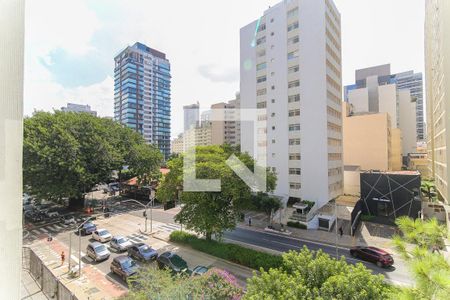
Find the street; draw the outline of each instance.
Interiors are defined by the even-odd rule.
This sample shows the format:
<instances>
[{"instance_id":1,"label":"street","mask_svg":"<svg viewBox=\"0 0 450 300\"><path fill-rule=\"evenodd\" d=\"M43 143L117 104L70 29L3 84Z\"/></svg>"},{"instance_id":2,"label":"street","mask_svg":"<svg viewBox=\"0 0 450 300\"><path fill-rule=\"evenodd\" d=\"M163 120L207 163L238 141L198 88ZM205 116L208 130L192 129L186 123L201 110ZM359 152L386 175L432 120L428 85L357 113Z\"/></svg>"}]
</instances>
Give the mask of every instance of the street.
<instances>
[{"instance_id":1,"label":"street","mask_svg":"<svg viewBox=\"0 0 450 300\"><path fill-rule=\"evenodd\" d=\"M187 262L191 269L198 265L214 266L224 268L223 262L207 255L186 248L178 247L160 239L156 239L140 232L144 227L143 210L134 210L113 217L94 221L98 228L105 228L113 235L121 235L126 237L134 243L144 242L150 245L160 254L166 251L174 251L180 254ZM110 273L110 264L115 257L126 253L117 253L109 247L109 243L106 244L111 252L111 256L108 260L98 263L94 262L85 255L87 245L92 241L91 235L79 237L74 232L76 226L67 226L60 224L52 224L31 230L27 235L31 243L33 238L41 238L49 234L68 247L72 244L71 262L78 263L79 241L81 245L81 265L90 265L102 273L109 280L126 288L125 284L117 275ZM311 250L316 251L320 249L331 256L336 256L336 247L326 244L250 229L243 227L237 227L234 231L224 233L225 241L242 244L251 247L262 248L280 252L285 252L291 250L299 250L305 245ZM352 263L361 262L375 273L384 275L388 281L401 285L410 285L414 282L409 278L409 274L403 262L394 255L395 262L394 267L386 269L379 268L373 264L361 261L350 257L348 248L338 247L338 256L345 256L346 260ZM166 211L160 208L155 208L152 213L153 219L153 231L158 231L169 235L172 231L181 229L179 224L175 224L174 219L177 210L173 209ZM244 285L247 278L251 276L251 272L243 269L237 269L235 273L240 283ZM233 268L230 264L224 267ZM148 224L150 230L150 218ZM147 215L150 217L150 210Z\"/></svg>"}]
</instances>

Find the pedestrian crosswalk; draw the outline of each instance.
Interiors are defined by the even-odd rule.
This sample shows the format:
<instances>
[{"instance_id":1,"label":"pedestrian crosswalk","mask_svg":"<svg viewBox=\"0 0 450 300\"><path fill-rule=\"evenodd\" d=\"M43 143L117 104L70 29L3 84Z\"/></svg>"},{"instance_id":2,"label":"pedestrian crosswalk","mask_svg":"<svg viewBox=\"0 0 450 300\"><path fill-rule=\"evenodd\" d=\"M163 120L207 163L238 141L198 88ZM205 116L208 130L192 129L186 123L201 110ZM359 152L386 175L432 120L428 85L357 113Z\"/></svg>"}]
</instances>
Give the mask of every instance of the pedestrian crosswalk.
<instances>
[{"instance_id":1,"label":"pedestrian crosswalk","mask_svg":"<svg viewBox=\"0 0 450 300\"><path fill-rule=\"evenodd\" d=\"M171 233L171 232L182 229L180 228L182 227L178 224L166 223L168 224L163 224L157 225L157 229L160 230Z\"/></svg>"},{"instance_id":2,"label":"pedestrian crosswalk","mask_svg":"<svg viewBox=\"0 0 450 300\"><path fill-rule=\"evenodd\" d=\"M42 235L52 235L69 230L75 228L75 225L71 224L72 225L60 224L49 224L47 225L30 230L29 229L30 235L28 235L32 238L40 237L38 236Z\"/></svg>"}]
</instances>

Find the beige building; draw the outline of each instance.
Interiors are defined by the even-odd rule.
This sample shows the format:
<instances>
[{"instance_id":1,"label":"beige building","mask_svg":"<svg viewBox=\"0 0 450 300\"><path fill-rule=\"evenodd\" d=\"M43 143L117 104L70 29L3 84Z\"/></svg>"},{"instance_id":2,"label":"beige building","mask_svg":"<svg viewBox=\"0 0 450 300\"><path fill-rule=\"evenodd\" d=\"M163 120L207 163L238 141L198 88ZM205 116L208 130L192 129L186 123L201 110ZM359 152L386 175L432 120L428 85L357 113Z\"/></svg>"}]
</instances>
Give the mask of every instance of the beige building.
<instances>
[{"instance_id":1,"label":"beige building","mask_svg":"<svg viewBox=\"0 0 450 300\"><path fill-rule=\"evenodd\" d=\"M343 142L344 164L344 194L359 195L359 175L361 171L374 170L386 171L401 170L402 162L401 137L400 129L396 128L392 128L390 115L386 112L382 113L354 113L350 104L344 102L342 111L344 112L343 123Z\"/></svg>"},{"instance_id":2,"label":"beige building","mask_svg":"<svg viewBox=\"0 0 450 300\"><path fill-rule=\"evenodd\" d=\"M350 109L345 108L348 104L344 102L344 109L348 109L349 113L343 119L343 132L344 166L358 166L363 170L372 170L389 171L393 170L393 161L396 160L395 165L401 164L401 155L395 158L392 154L392 147L396 145L392 143L391 124L389 113L351 113Z\"/></svg>"},{"instance_id":3,"label":"beige building","mask_svg":"<svg viewBox=\"0 0 450 300\"><path fill-rule=\"evenodd\" d=\"M427 141L430 175L434 178L439 197L442 200L448 205L450 202L450 187L448 182L450 179L450 172L447 157L450 157L450 122L447 120L450 113L450 1L446 0L426 0L426 7L425 30L425 64L427 104Z\"/></svg>"},{"instance_id":4,"label":"beige building","mask_svg":"<svg viewBox=\"0 0 450 300\"><path fill-rule=\"evenodd\" d=\"M184 152L183 148L184 146L184 139L183 134L179 134L177 138L173 139L171 143L171 153L174 154L179 154Z\"/></svg>"},{"instance_id":5,"label":"beige building","mask_svg":"<svg viewBox=\"0 0 450 300\"><path fill-rule=\"evenodd\" d=\"M417 145L416 98L411 96L411 89L402 88L397 82L394 75L391 74L390 65L388 64L357 70L355 71L355 84L346 87L346 99L348 103L352 104L354 113L388 113L390 118L391 129L397 128L401 130L402 142L402 147L401 149L402 155L406 157L409 153L413 153L417 152Z\"/></svg>"}]
</instances>

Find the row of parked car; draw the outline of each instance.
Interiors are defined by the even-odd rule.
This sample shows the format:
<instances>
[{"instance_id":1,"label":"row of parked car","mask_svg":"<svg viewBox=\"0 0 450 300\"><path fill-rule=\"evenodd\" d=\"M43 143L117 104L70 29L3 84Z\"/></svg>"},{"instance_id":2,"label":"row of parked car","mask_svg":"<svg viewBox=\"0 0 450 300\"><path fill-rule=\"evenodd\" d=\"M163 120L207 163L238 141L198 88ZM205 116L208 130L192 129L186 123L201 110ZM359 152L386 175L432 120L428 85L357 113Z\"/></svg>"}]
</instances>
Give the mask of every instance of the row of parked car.
<instances>
[{"instance_id":1,"label":"row of parked car","mask_svg":"<svg viewBox=\"0 0 450 300\"><path fill-rule=\"evenodd\" d=\"M86 250L86 255L94 261L99 262L109 259L111 254L108 248L105 244L109 242L110 247L117 252L122 253L126 252L128 255L120 255L114 258L110 266L111 272L116 274L126 281L128 277L134 275L138 270L139 266L136 262L149 263L156 261L157 265L160 269L168 269L173 273L185 273L194 276L201 275L207 272L209 268L202 266L197 266L191 271L188 267L187 262L181 257L175 253L168 251L158 255L157 251L150 246L144 243L134 243L124 236L112 236L108 230L104 229L97 229L96 225L90 222L86 222L79 231L84 235L92 234L92 238L94 242L89 243Z\"/></svg>"}]
</instances>

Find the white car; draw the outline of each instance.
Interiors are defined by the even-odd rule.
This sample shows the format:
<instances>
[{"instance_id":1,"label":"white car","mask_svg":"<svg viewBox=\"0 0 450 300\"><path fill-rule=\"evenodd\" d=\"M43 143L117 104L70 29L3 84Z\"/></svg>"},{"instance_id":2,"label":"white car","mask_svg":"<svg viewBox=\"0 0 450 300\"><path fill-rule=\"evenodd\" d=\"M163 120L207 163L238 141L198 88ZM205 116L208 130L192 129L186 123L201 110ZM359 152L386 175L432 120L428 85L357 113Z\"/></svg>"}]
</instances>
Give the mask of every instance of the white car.
<instances>
[{"instance_id":1,"label":"white car","mask_svg":"<svg viewBox=\"0 0 450 300\"><path fill-rule=\"evenodd\" d=\"M102 243L110 241L112 239L112 235L105 229L96 229L92 234L92 238L97 241Z\"/></svg>"},{"instance_id":2,"label":"white car","mask_svg":"<svg viewBox=\"0 0 450 300\"><path fill-rule=\"evenodd\" d=\"M111 240L110 244L112 248L113 248L119 252L121 252L125 251L134 244L128 239L122 236L114 236Z\"/></svg>"}]
</instances>

